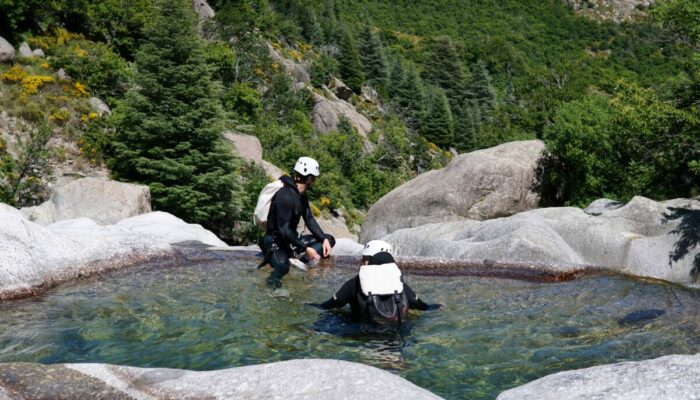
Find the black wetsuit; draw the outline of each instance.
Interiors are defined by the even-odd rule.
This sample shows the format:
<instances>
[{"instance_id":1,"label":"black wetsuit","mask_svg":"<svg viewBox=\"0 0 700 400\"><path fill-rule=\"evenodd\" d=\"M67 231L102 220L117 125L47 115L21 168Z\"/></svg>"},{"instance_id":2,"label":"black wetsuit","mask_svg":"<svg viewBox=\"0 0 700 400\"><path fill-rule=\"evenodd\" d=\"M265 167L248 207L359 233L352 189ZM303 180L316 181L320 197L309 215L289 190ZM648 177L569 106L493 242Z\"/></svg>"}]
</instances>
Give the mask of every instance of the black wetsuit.
<instances>
[{"instance_id":1,"label":"black wetsuit","mask_svg":"<svg viewBox=\"0 0 700 400\"><path fill-rule=\"evenodd\" d=\"M266 261L272 265L273 270L267 282L274 286L280 286L281 278L289 272L289 260L296 254L302 253L309 247L313 247L323 257L322 245L324 240L328 239L332 247L336 244L333 236L324 233L313 216L306 194L299 192L292 178L288 176L284 176L279 179L285 184L272 198L267 220L267 228L266 233L259 244L265 256ZM298 236L297 227L302 217L311 235Z\"/></svg>"},{"instance_id":2,"label":"black wetsuit","mask_svg":"<svg viewBox=\"0 0 700 400\"><path fill-rule=\"evenodd\" d=\"M367 310L361 307L358 298L360 295L363 299L367 298L361 290L359 275L356 275L355 277L347 281L334 296L322 304L314 305L327 310L337 308L341 308L348 304L351 306L351 314L354 321L367 321L369 318L367 314ZM420 300L412 289L404 282L403 287L409 303L409 309L414 309L423 311L436 309L441 306L438 304L430 305Z\"/></svg>"}]
</instances>

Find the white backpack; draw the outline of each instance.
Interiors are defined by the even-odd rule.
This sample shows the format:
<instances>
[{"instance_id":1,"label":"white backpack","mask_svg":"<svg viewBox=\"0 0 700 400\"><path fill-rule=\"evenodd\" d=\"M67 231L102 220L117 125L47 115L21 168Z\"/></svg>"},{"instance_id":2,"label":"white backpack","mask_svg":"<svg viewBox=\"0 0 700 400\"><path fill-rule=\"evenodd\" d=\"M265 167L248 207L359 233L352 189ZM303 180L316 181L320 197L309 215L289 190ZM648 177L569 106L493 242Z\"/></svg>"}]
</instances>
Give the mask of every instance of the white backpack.
<instances>
[{"instance_id":1,"label":"white backpack","mask_svg":"<svg viewBox=\"0 0 700 400\"><path fill-rule=\"evenodd\" d=\"M260 192L255 209L253 219L254 223L263 230L266 228L267 220L271 203L273 196L285 185L282 181L278 179L266 185Z\"/></svg>"}]
</instances>

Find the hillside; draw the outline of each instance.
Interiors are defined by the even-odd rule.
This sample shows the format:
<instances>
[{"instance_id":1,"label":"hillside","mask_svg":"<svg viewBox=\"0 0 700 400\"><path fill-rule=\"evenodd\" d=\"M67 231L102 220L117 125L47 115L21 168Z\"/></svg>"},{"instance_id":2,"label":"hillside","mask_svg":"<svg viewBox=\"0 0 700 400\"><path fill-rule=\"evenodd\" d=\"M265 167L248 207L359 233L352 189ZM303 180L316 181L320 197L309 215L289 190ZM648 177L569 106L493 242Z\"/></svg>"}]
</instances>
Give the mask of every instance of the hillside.
<instances>
[{"instance_id":1,"label":"hillside","mask_svg":"<svg viewBox=\"0 0 700 400\"><path fill-rule=\"evenodd\" d=\"M89 2L31 1L0 3L0 34L18 49L23 41L46 56L19 56L0 65L0 91L4 107L0 201L15 205L33 205L47 197L47 184L59 174L111 174L113 178L149 184L155 207L204 225L233 242L253 241L257 233L249 222L256 195L266 180L263 170L222 148L221 132L256 136L262 144L265 159L285 170L302 154L318 158L324 171L311 197L319 213L343 216L350 228L361 222L363 211L394 187L424 171L446 165L454 154L521 139L538 138L546 141L551 155L541 167L544 200L556 204L582 204L599 196L623 200L639 194L654 198L693 196L700 193L697 95L698 69L693 60L698 41L692 0L673 0L646 8L634 18L595 20L582 15L582 2L519 0L360 1L302 0L180 2L104 0ZM23 136L37 141L34 147L6 143L11 124L28 124ZM109 115L93 117L88 98L101 97L114 111ZM77 159L80 168L56 168L58 161L73 165ZM30 94L24 86L42 79ZM59 70L71 78L60 81Z\"/></svg>"}]
</instances>

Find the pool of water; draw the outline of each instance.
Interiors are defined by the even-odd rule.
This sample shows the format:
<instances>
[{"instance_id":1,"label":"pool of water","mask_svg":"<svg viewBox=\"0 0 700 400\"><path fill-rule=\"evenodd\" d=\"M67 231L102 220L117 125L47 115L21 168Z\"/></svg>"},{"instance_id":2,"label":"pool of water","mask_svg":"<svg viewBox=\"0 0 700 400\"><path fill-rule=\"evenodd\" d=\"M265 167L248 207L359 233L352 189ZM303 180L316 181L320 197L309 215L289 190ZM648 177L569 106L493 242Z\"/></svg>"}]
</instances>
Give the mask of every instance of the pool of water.
<instances>
[{"instance_id":1,"label":"pool of water","mask_svg":"<svg viewBox=\"0 0 700 400\"><path fill-rule=\"evenodd\" d=\"M598 276L560 283L537 283L495 278L407 276L406 280L425 302L446 304L446 309L422 313L412 312L409 326L401 332L389 332L350 321L343 312L326 312L303 304L307 302L323 302L356 272L349 268L321 268L307 272L293 271L283 281L289 297L276 297L263 283L270 270L255 270L257 259L235 256L222 256L215 260L177 262L156 266L141 266L84 281L64 285L34 299L0 303L0 362L24 361L45 363L94 362L139 366L209 370L299 358L332 358L364 363L391 371L448 399L491 399L504 390L554 372L622 361L648 359L670 354L693 354L700 351L700 294L697 290L612 276ZM638 310L658 310L625 318Z\"/></svg>"}]
</instances>

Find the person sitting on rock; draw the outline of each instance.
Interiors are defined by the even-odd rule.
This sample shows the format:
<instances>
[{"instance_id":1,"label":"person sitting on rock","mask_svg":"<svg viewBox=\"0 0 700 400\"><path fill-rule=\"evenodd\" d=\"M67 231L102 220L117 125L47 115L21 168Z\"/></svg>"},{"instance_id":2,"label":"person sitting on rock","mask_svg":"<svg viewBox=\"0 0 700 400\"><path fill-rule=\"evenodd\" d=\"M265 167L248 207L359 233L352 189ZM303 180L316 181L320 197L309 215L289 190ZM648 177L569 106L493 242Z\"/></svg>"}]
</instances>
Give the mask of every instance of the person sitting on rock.
<instances>
[{"instance_id":1,"label":"person sitting on rock","mask_svg":"<svg viewBox=\"0 0 700 400\"><path fill-rule=\"evenodd\" d=\"M388 251L381 251L371 255L366 265L361 266L358 274L346 282L330 299L320 304L309 304L326 310L340 308L350 303L352 320L359 322L374 322L382 324L397 325L404 323L407 319L409 308L423 311L441 308L441 304L427 304L418 298L414 291L403 281L403 277L390 252L392 247L388 245ZM379 246L379 243L374 243L366 253Z\"/></svg>"},{"instance_id":2,"label":"person sitting on rock","mask_svg":"<svg viewBox=\"0 0 700 400\"><path fill-rule=\"evenodd\" d=\"M283 175L280 179L283 185L272 197L268 214L265 236L258 242L265 258L260 267L270 263L273 268L271 275L267 280L268 285L276 288L280 287L282 277L288 273L291 261L304 270L306 262L315 263L322 257L327 259L331 254L332 248L335 244L335 238L331 235L325 234L313 216L306 192L312 187L316 179L320 174L320 169L317 161L309 157L300 157L296 163L291 177ZM302 217L311 234L300 236L297 232L297 227ZM301 256L300 260L294 260L296 255Z\"/></svg>"}]
</instances>

